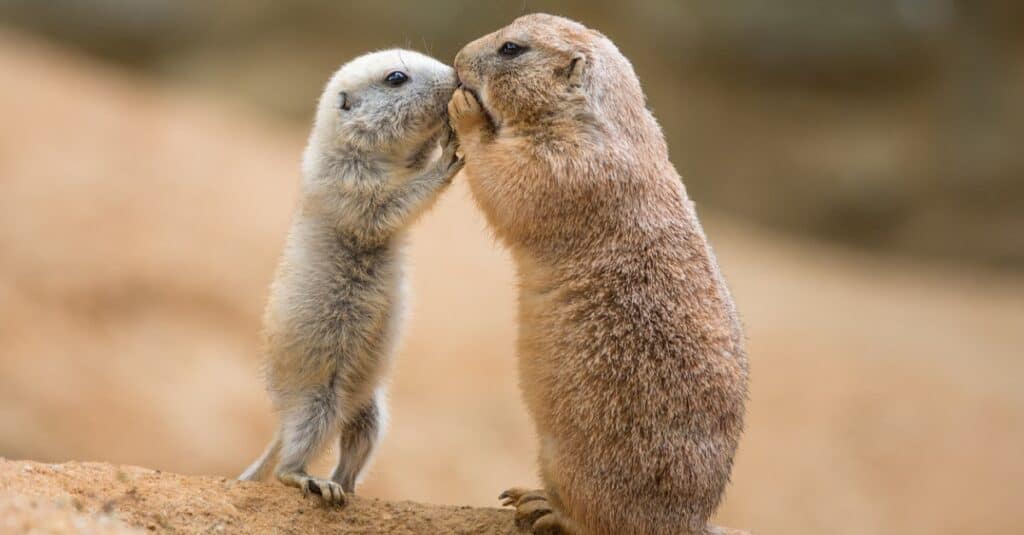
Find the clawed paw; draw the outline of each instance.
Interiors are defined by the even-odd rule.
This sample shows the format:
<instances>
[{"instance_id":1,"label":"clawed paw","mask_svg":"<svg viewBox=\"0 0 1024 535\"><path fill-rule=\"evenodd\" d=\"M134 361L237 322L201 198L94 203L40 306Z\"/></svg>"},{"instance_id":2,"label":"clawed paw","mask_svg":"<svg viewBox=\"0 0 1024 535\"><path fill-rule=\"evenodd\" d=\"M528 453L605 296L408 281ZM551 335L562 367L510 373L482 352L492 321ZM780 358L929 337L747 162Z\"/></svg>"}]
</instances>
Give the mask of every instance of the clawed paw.
<instances>
[{"instance_id":1,"label":"clawed paw","mask_svg":"<svg viewBox=\"0 0 1024 535\"><path fill-rule=\"evenodd\" d=\"M298 487L304 496L315 495L319 495L325 505L329 505L344 506L347 502L347 497L341 485L332 481L323 479L316 478L303 474L285 474L279 476L279 480L286 485Z\"/></svg>"},{"instance_id":2,"label":"clawed paw","mask_svg":"<svg viewBox=\"0 0 1024 535\"><path fill-rule=\"evenodd\" d=\"M547 494L542 490L531 490L519 488L512 488L503 492L499 497L503 506L517 506L521 503L540 500L547 501Z\"/></svg>"},{"instance_id":3,"label":"clawed paw","mask_svg":"<svg viewBox=\"0 0 1024 535\"><path fill-rule=\"evenodd\" d=\"M574 532L561 514L553 510L545 492L541 490L529 490L518 488L513 488L505 491L499 497L503 506L515 506L515 524L520 530L537 535L568 535Z\"/></svg>"},{"instance_id":4,"label":"clawed paw","mask_svg":"<svg viewBox=\"0 0 1024 535\"><path fill-rule=\"evenodd\" d=\"M325 504L342 506L346 504L347 498L341 486L333 481L311 478L306 478L303 482L301 486L304 495L315 494L319 495Z\"/></svg>"}]
</instances>

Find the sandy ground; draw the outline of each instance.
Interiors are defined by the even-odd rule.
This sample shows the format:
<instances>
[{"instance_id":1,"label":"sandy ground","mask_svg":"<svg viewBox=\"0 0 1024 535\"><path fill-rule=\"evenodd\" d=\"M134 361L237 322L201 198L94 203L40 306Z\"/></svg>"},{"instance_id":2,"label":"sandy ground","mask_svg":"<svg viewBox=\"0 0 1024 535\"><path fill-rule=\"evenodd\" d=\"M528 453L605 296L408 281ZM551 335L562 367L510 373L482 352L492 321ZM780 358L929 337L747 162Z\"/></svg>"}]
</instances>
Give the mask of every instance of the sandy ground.
<instances>
[{"instance_id":1,"label":"sandy ground","mask_svg":"<svg viewBox=\"0 0 1024 535\"><path fill-rule=\"evenodd\" d=\"M244 533L421 534L505 535L516 533L510 510L448 506L428 506L407 501L387 502L371 498L354 497L342 508L321 506L316 497L305 498L279 485L238 481L221 477L185 476L143 468L95 463L46 464L8 461L0 463L0 533L72 533L109 534L158 532L167 533Z\"/></svg>"},{"instance_id":2,"label":"sandy ground","mask_svg":"<svg viewBox=\"0 0 1024 535\"><path fill-rule=\"evenodd\" d=\"M274 424L259 376L259 317L294 201L304 132L268 122L227 99L184 94L0 32L0 193L0 455L15 459L108 461L190 474L233 476L264 448ZM792 241L701 212L747 325L753 378L748 423L730 489L717 522L762 533L1009 533L1024 525L1024 464L1018 458L1024 447L1024 279L868 258L826 246ZM392 382L392 426L360 494L393 500L493 506L501 489L535 483L533 436L515 384L513 277L508 257L493 242L459 179L412 233L410 256L414 305ZM0 470L0 489L12 472Z\"/></svg>"}]
</instances>

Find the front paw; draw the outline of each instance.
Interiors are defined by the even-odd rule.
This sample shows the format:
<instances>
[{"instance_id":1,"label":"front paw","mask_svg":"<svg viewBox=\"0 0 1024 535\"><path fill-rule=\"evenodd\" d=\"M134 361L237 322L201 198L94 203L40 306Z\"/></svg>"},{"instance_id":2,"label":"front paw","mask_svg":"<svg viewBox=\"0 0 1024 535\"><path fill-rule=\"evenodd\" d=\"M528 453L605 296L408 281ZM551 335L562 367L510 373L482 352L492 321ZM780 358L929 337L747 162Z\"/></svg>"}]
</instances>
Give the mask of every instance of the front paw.
<instances>
[{"instance_id":1,"label":"front paw","mask_svg":"<svg viewBox=\"0 0 1024 535\"><path fill-rule=\"evenodd\" d=\"M458 156L460 147L457 136L454 130L447 126L441 138L441 143L442 153L435 165L436 172L440 175L444 183L450 182L454 177L464 166L464 158Z\"/></svg>"},{"instance_id":2,"label":"front paw","mask_svg":"<svg viewBox=\"0 0 1024 535\"><path fill-rule=\"evenodd\" d=\"M449 119L452 127L460 137L464 137L472 132L481 128L487 123L487 117L481 105L475 95L467 89L460 87L453 94L448 104Z\"/></svg>"}]
</instances>

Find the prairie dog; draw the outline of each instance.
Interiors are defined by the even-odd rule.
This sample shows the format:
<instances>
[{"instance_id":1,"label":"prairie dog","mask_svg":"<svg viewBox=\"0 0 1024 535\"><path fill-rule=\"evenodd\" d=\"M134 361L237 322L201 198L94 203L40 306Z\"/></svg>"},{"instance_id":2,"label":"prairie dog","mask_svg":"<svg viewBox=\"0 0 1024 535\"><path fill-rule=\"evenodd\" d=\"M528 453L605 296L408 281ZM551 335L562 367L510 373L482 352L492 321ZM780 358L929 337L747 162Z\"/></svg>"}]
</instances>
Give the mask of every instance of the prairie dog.
<instances>
[{"instance_id":1,"label":"prairie dog","mask_svg":"<svg viewBox=\"0 0 1024 535\"><path fill-rule=\"evenodd\" d=\"M445 115L445 106L455 86L454 69L429 57L407 50L390 50L366 54L344 65L329 81L319 101L314 124L303 159L301 197L270 292L264 319L267 388L280 419L279 431L263 455L239 477L244 480L264 479L272 467L281 482L321 496L326 503L343 504L375 448L386 422L385 378L398 332L403 302L402 248L404 231L431 203L462 167ZM308 475L307 463L331 440L339 440L339 461L329 480Z\"/></svg>"},{"instance_id":2,"label":"prairie dog","mask_svg":"<svg viewBox=\"0 0 1024 535\"><path fill-rule=\"evenodd\" d=\"M630 63L605 36L574 21L538 13L516 19L512 24L463 47L454 62L461 84L449 104L449 116L464 152L466 175L473 195L497 237L512 251L520 286L518 355L520 383L540 440L539 461L543 491L509 489L500 497L516 508L517 523L535 533L583 533L595 535L717 533L708 523L727 485L743 422L748 372L742 334L732 299L679 176L671 163L661 129L645 105L645 96Z\"/></svg>"}]
</instances>

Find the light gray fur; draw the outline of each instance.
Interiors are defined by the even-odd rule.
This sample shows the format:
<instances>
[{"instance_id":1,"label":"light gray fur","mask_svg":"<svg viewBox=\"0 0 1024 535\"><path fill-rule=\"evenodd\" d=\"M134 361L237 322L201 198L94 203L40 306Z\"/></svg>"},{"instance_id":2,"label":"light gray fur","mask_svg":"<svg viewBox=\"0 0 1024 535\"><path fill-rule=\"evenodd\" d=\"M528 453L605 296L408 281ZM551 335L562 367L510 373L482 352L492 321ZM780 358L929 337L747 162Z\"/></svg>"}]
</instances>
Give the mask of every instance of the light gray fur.
<instances>
[{"instance_id":1,"label":"light gray fur","mask_svg":"<svg viewBox=\"0 0 1024 535\"><path fill-rule=\"evenodd\" d=\"M343 503L371 457L386 422L386 377L401 321L404 289L402 254L404 231L429 205L462 167L444 112L456 81L451 67L411 51L391 50L364 55L343 66L332 78L321 97L314 126L304 157L301 204L291 227L271 291L264 322L268 356L266 373L269 393L280 418L279 431L265 453L239 477L247 480L265 478L276 460L275 473L280 481L320 495L328 503ZM333 439L339 443L339 462L329 481L306 475L307 463ZM408 82L396 88L384 83L385 75L398 69L409 76Z\"/></svg>"}]
</instances>

